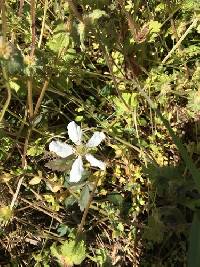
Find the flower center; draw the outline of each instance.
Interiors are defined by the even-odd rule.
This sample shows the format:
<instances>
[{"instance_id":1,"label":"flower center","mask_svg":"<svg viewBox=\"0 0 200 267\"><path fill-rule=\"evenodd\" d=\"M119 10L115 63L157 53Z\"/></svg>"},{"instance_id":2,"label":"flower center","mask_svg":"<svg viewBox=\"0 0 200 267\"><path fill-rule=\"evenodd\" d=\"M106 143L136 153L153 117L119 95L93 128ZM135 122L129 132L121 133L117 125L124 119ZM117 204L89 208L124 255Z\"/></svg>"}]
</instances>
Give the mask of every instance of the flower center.
<instances>
[{"instance_id":1,"label":"flower center","mask_svg":"<svg viewBox=\"0 0 200 267\"><path fill-rule=\"evenodd\" d=\"M77 146L76 147L76 155L79 156L84 156L87 152L87 148L82 144Z\"/></svg>"}]
</instances>

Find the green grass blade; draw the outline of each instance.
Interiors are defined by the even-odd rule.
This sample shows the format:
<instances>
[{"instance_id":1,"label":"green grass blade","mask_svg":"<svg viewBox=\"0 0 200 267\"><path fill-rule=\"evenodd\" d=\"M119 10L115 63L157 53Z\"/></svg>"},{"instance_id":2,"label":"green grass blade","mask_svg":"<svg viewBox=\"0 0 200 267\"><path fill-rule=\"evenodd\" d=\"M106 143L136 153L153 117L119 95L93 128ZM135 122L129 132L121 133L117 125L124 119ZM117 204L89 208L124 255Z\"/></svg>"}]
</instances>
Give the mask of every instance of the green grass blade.
<instances>
[{"instance_id":1,"label":"green grass blade","mask_svg":"<svg viewBox=\"0 0 200 267\"><path fill-rule=\"evenodd\" d=\"M200 219L197 213L195 213L193 219L192 226L190 232L189 244L188 259L188 267L199 267L200 265Z\"/></svg>"}]
</instances>

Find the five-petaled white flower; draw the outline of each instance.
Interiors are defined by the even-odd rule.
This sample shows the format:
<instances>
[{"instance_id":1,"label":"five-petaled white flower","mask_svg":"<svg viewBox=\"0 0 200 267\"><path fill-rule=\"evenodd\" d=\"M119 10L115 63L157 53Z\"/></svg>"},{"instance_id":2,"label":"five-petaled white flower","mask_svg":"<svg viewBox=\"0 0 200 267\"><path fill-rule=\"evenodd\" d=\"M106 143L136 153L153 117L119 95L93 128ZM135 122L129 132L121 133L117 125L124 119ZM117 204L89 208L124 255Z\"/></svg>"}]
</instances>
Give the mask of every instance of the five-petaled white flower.
<instances>
[{"instance_id":1,"label":"five-petaled white flower","mask_svg":"<svg viewBox=\"0 0 200 267\"><path fill-rule=\"evenodd\" d=\"M79 182L81 179L82 175L84 171L82 157L83 155L89 163L94 167L98 167L99 169L104 170L106 169L106 164L103 162L97 159L92 155L87 152L91 148L97 147L106 137L104 133L102 132L94 132L94 134L93 135L85 145L82 142L82 131L80 127L73 121L67 125L68 133L70 140L77 146L75 147L59 141L52 141L49 145L49 149L50 151L55 153L59 156L63 158L65 158L73 154L75 154L77 157L72 165L72 169L71 167L69 182Z\"/></svg>"}]
</instances>

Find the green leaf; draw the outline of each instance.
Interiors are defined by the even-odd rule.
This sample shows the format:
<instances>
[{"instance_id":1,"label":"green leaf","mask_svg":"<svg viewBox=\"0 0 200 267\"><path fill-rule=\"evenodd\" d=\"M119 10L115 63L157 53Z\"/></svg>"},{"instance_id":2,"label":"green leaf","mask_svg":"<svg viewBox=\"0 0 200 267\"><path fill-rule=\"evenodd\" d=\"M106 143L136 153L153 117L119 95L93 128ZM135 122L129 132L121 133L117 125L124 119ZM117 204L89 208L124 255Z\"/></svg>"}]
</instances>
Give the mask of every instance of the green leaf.
<instances>
[{"instance_id":1,"label":"green leaf","mask_svg":"<svg viewBox=\"0 0 200 267\"><path fill-rule=\"evenodd\" d=\"M57 230L58 234L59 232L59 236L61 236L61 237L65 235L70 232L71 229L66 225L62 224L61 224Z\"/></svg>"},{"instance_id":2,"label":"green leaf","mask_svg":"<svg viewBox=\"0 0 200 267\"><path fill-rule=\"evenodd\" d=\"M66 257L70 258L70 259L73 263L74 264L81 264L84 259L85 259L86 255L86 250L85 246L84 241L81 241L77 243L73 240L71 240L67 243L66 241L61 247L61 253Z\"/></svg>"},{"instance_id":3,"label":"green leaf","mask_svg":"<svg viewBox=\"0 0 200 267\"><path fill-rule=\"evenodd\" d=\"M12 57L11 56L7 62L7 67L10 74L15 74L22 71L23 67L24 68L22 56L19 54L14 54Z\"/></svg>"},{"instance_id":4,"label":"green leaf","mask_svg":"<svg viewBox=\"0 0 200 267\"><path fill-rule=\"evenodd\" d=\"M40 183L42 179L40 176L36 176L32 178L29 182L30 185L36 185Z\"/></svg>"},{"instance_id":5,"label":"green leaf","mask_svg":"<svg viewBox=\"0 0 200 267\"><path fill-rule=\"evenodd\" d=\"M44 150L44 146L45 145L41 144L41 138L39 138L33 143L35 144L31 145L27 151L27 155L30 156L34 156L32 157L37 156L38 156L42 154Z\"/></svg>"},{"instance_id":6,"label":"green leaf","mask_svg":"<svg viewBox=\"0 0 200 267\"><path fill-rule=\"evenodd\" d=\"M65 199L64 203L66 208L68 208L68 207L73 205L73 204L77 202L77 199L72 195L71 195Z\"/></svg>"},{"instance_id":7,"label":"green leaf","mask_svg":"<svg viewBox=\"0 0 200 267\"><path fill-rule=\"evenodd\" d=\"M199 257L200 253L200 217L198 213L196 212L194 215L192 225L190 232L189 244L188 259L188 267L199 267L200 263Z\"/></svg>"},{"instance_id":8,"label":"green leaf","mask_svg":"<svg viewBox=\"0 0 200 267\"><path fill-rule=\"evenodd\" d=\"M16 91L14 92L19 92L17 91L21 88L20 87L17 83L13 81L9 81L10 88L14 90Z\"/></svg>"},{"instance_id":9,"label":"green leaf","mask_svg":"<svg viewBox=\"0 0 200 267\"><path fill-rule=\"evenodd\" d=\"M155 40L159 33L161 29L162 25L162 24L157 21L151 20L149 23L150 38L149 42L151 42L155 41Z\"/></svg>"},{"instance_id":10,"label":"green leaf","mask_svg":"<svg viewBox=\"0 0 200 267\"><path fill-rule=\"evenodd\" d=\"M187 167L190 172L197 187L199 192L200 192L200 173L198 169L196 167L193 161L189 155L186 149L182 143L179 137L175 135L175 134L168 121L163 117L161 113L157 110L157 113L160 118L167 129L173 140L179 151L179 152L183 159Z\"/></svg>"},{"instance_id":11,"label":"green leaf","mask_svg":"<svg viewBox=\"0 0 200 267\"><path fill-rule=\"evenodd\" d=\"M122 96L124 100L127 104L128 105L133 108L135 108L137 105L138 104L137 97L138 94L136 93L122 93ZM116 112L120 115L121 115L127 112L127 108L123 102L117 97L114 97L113 100L115 104L116 110Z\"/></svg>"},{"instance_id":12,"label":"green leaf","mask_svg":"<svg viewBox=\"0 0 200 267\"><path fill-rule=\"evenodd\" d=\"M77 53L75 49L71 48L66 49L68 50L63 54L63 60L64 60L66 65L69 65L74 62L74 61L77 57Z\"/></svg>"},{"instance_id":13,"label":"green leaf","mask_svg":"<svg viewBox=\"0 0 200 267\"><path fill-rule=\"evenodd\" d=\"M164 225L160 219L160 213L159 215L158 211L154 211L154 212L148 219L148 228L145 228L143 236L146 239L150 241L153 241L158 243L162 242L164 235Z\"/></svg>"},{"instance_id":14,"label":"green leaf","mask_svg":"<svg viewBox=\"0 0 200 267\"><path fill-rule=\"evenodd\" d=\"M96 249L95 256L91 258L92 260L98 264L98 266L106 267L110 267L113 266L111 262L112 262L110 256L109 258L109 254L106 248L98 248L100 249Z\"/></svg>"},{"instance_id":15,"label":"green leaf","mask_svg":"<svg viewBox=\"0 0 200 267\"><path fill-rule=\"evenodd\" d=\"M86 207L88 203L90 196L89 191L90 193L89 188L89 186L87 185L85 186L84 186L81 192L80 196L79 205L82 212Z\"/></svg>"},{"instance_id":16,"label":"green leaf","mask_svg":"<svg viewBox=\"0 0 200 267\"><path fill-rule=\"evenodd\" d=\"M72 165L72 161L70 160L66 161L66 159L56 159L52 160L45 164L45 168L46 167L52 170L53 171L68 171L70 170Z\"/></svg>"},{"instance_id":17,"label":"green leaf","mask_svg":"<svg viewBox=\"0 0 200 267\"><path fill-rule=\"evenodd\" d=\"M70 241L66 241L60 246L56 246L54 243L51 247L51 252L52 256L56 257L60 265L64 267L70 265L70 266L77 265L81 264L84 259L85 259L86 255L86 248L84 242L85 241L75 242L75 240L68 240Z\"/></svg>"},{"instance_id":18,"label":"green leaf","mask_svg":"<svg viewBox=\"0 0 200 267\"><path fill-rule=\"evenodd\" d=\"M92 23L96 23L102 16L108 16L105 11L98 9L96 9L92 11L89 15L89 17Z\"/></svg>"},{"instance_id":19,"label":"green leaf","mask_svg":"<svg viewBox=\"0 0 200 267\"><path fill-rule=\"evenodd\" d=\"M185 0L181 6L182 9L188 11L193 10L191 11L195 12L193 11L197 9L200 8L200 5L199 0Z\"/></svg>"},{"instance_id":20,"label":"green leaf","mask_svg":"<svg viewBox=\"0 0 200 267\"><path fill-rule=\"evenodd\" d=\"M119 224L118 222L116 229L117 227L117 230L121 231L119 232L124 232L124 225L120 222Z\"/></svg>"},{"instance_id":21,"label":"green leaf","mask_svg":"<svg viewBox=\"0 0 200 267\"><path fill-rule=\"evenodd\" d=\"M123 197L120 193L112 193L108 195L107 198L110 202L117 206L122 206L124 198Z\"/></svg>"},{"instance_id":22,"label":"green leaf","mask_svg":"<svg viewBox=\"0 0 200 267\"><path fill-rule=\"evenodd\" d=\"M157 21L155 21L151 20L149 23L149 27L150 33L159 33L160 31L160 27L161 29L162 24Z\"/></svg>"},{"instance_id":23,"label":"green leaf","mask_svg":"<svg viewBox=\"0 0 200 267\"><path fill-rule=\"evenodd\" d=\"M53 34L52 38L47 42L47 47L48 45L49 49L56 53L63 50L63 49L68 47L69 46L70 38L69 34L66 30L66 28L65 24L62 23L58 25L54 31Z\"/></svg>"},{"instance_id":24,"label":"green leaf","mask_svg":"<svg viewBox=\"0 0 200 267\"><path fill-rule=\"evenodd\" d=\"M5 222L9 220L9 218L10 220L13 214L12 211L9 206L3 206L1 207L0 208L0 222L3 222L1 221Z\"/></svg>"}]
</instances>

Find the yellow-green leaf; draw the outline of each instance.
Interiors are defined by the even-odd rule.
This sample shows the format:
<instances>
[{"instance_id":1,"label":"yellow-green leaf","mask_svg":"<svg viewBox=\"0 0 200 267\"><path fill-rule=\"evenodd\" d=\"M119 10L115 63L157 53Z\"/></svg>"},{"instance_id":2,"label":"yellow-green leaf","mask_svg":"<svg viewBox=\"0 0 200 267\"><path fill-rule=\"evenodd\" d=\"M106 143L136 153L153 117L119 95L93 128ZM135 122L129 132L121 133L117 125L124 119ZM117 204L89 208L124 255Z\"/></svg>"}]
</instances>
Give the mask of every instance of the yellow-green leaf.
<instances>
[{"instance_id":1,"label":"yellow-green leaf","mask_svg":"<svg viewBox=\"0 0 200 267\"><path fill-rule=\"evenodd\" d=\"M37 176L33 177L29 182L30 185L35 185L40 183L42 179L41 177Z\"/></svg>"}]
</instances>

